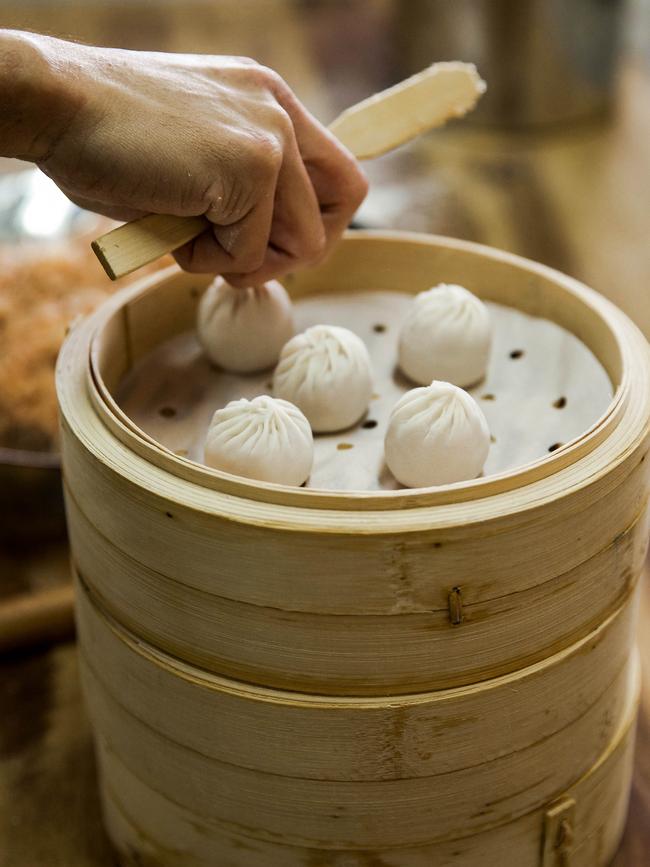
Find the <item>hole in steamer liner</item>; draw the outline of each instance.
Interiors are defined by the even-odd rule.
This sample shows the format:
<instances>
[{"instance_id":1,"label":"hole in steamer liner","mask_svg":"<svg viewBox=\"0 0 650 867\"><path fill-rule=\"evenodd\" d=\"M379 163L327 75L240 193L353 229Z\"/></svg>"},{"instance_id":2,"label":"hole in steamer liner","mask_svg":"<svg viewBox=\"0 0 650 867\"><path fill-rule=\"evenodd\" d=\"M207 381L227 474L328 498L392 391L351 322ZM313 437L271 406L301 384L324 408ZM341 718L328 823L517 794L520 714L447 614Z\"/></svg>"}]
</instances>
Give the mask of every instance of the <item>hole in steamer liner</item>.
<instances>
[{"instance_id":1,"label":"hole in steamer liner","mask_svg":"<svg viewBox=\"0 0 650 867\"><path fill-rule=\"evenodd\" d=\"M159 415L165 418L172 418L176 416L177 412L175 408L168 406L164 406L159 409Z\"/></svg>"},{"instance_id":2,"label":"hole in steamer liner","mask_svg":"<svg viewBox=\"0 0 650 867\"><path fill-rule=\"evenodd\" d=\"M558 409L563 409L567 404L567 398L563 396L554 401L553 406Z\"/></svg>"},{"instance_id":3,"label":"hole in steamer liner","mask_svg":"<svg viewBox=\"0 0 650 867\"><path fill-rule=\"evenodd\" d=\"M376 333L384 333L388 330L386 325L381 323L378 323L373 326L373 331Z\"/></svg>"},{"instance_id":4,"label":"hole in steamer liner","mask_svg":"<svg viewBox=\"0 0 650 867\"><path fill-rule=\"evenodd\" d=\"M364 421L361 426L365 429L372 429L376 427L377 427L378 423L377 421L372 419L367 419L369 420Z\"/></svg>"},{"instance_id":5,"label":"hole in steamer liner","mask_svg":"<svg viewBox=\"0 0 650 867\"><path fill-rule=\"evenodd\" d=\"M548 449L549 452L553 452L561 448L563 444L558 442L549 446Z\"/></svg>"},{"instance_id":6,"label":"hole in steamer liner","mask_svg":"<svg viewBox=\"0 0 650 867\"><path fill-rule=\"evenodd\" d=\"M518 359L522 358L525 354L525 353L523 349L516 349L511 351L509 355L511 359Z\"/></svg>"}]
</instances>

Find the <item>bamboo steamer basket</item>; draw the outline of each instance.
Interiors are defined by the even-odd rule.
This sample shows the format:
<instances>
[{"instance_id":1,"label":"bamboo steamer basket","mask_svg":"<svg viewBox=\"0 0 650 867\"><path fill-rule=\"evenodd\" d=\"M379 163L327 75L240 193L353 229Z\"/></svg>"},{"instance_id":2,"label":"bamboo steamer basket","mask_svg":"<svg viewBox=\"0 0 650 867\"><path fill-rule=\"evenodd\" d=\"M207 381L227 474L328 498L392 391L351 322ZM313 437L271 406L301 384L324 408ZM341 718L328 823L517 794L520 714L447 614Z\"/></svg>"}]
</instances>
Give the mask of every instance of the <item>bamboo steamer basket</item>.
<instances>
[{"instance_id":1,"label":"bamboo steamer basket","mask_svg":"<svg viewBox=\"0 0 650 867\"><path fill-rule=\"evenodd\" d=\"M417 847L359 851L288 846L281 841L257 840L246 834L245 828L200 818L146 786L100 741L97 749L104 778L102 797L108 830L120 853L121 863L130 867L230 867L244 864L248 867L398 867L455 867L462 865L489 867L513 863L520 867L555 867L563 862L574 867L591 867L608 864L616 851L626 816L634 746L633 725L629 724L589 773L566 792L565 796L545 811L534 811L502 826L461 839ZM580 847L567 858L554 843L568 826ZM562 824L571 816L571 825Z\"/></svg>"},{"instance_id":2,"label":"bamboo steamer basket","mask_svg":"<svg viewBox=\"0 0 650 867\"><path fill-rule=\"evenodd\" d=\"M426 490L368 490L292 489L245 480L208 469L167 447L123 400L123 384L193 326L199 296L210 278L171 271L121 292L70 333L56 372L61 410L65 491L74 567L78 576L78 617L84 684L97 738L106 822L124 863L231 867L488 865L603 866L614 852L625 817L639 677L633 646L636 588L647 544L650 369L646 340L620 311L588 289L548 268L476 245L432 236L351 232L327 262L286 282L298 305L323 297L333 310L349 295L377 292L412 294L438 282L461 282L490 302L556 323L588 348L604 371L612 392L599 416L557 450L467 483Z\"/></svg>"},{"instance_id":3,"label":"bamboo steamer basket","mask_svg":"<svg viewBox=\"0 0 650 867\"><path fill-rule=\"evenodd\" d=\"M467 243L416 236L353 233L325 265L294 278L288 286L298 300L328 292L340 297L374 288L413 293L441 280L466 284L483 297L559 323L590 348L610 378L615 394L600 419L561 449L523 467L439 490L342 492L283 488L229 477L173 454L136 426L115 399L126 373L159 345L192 327L198 296L209 279L172 272L120 293L71 335L61 356L59 375L68 516L74 556L81 575L117 619L156 646L218 674L280 688L337 695L383 695L451 687L497 676L544 658L585 635L619 604L637 577L647 543L647 439L650 393L647 343L633 325L611 304L568 278L518 258Z\"/></svg>"},{"instance_id":4,"label":"bamboo steamer basket","mask_svg":"<svg viewBox=\"0 0 650 867\"><path fill-rule=\"evenodd\" d=\"M294 850L290 862L304 849L335 853L342 849L364 853L385 851L389 865L396 849L415 848L433 854L435 847L508 825L534 812L544 815L597 765L626 739L638 698L639 670L636 654L630 657L629 628L635 612L635 593L602 627L569 650L523 671L484 683L479 690L463 688L401 697L387 706L386 699L331 699L250 687L210 676L144 645L103 613L81 586L77 597L85 689L100 748L102 767L124 766L145 786L208 826L220 856L225 827L262 844L281 842ZM531 698L504 715L513 688ZM524 835L513 844L512 858L530 843ZM142 821L137 810L130 818L137 826ZM550 715L539 711L548 705L554 708ZM538 711L525 718L525 707ZM245 856L231 863L250 863ZM289 754L281 745L291 743ZM553 698L546 691L552 682Z\"/></svg>"},{"instance_id":5,"label":"bamboo steamer basket","mask_svg":"<svg viewBox=\"0 0 650 867\"><path fill-rule=\"evenodd\" d=\"M555 776L577 778L590 767L610 741L629 690L630 627L635 611L633 595L595 631L568 649L520 671L474 686L396 697L388 705L385 698L324 697L266 689L218 677L181 662L142 643L100 610L82 587L79 620L83 669L93 705L106 709L96 715L98 727L111 715L120 714L113 704L151 730L209 760L280 776L319 781L372 781L427 778L471 768L476 773L508 780L510 775L499 769L503 756L520 763L519 779L530 773L530 797L540 782L531 754L548 753L564 759L546 772L544 785L554 788ZM499 801L494 783L465 797L464 808L472 812L471 797L483 798L488 788L492 800ZM506 700L515 683L522 700L515 708ZM289 755L283 747L289 740L293 748ZM385 829L384 834L403 833L397 829ZM258 732L266 733L256 742Z\"/></svg>"}]
</instances>

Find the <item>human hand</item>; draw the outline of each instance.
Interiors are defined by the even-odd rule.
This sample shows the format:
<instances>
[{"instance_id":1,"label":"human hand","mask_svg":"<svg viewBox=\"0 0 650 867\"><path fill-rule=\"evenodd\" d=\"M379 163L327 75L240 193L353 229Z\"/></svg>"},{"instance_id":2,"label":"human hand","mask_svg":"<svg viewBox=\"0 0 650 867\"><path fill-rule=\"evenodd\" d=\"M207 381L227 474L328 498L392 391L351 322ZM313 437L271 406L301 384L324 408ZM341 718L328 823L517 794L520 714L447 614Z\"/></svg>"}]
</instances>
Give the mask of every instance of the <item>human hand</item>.
<instances>
[{"instance_id":1,"label":"human hand","mask_svg":"<svg viewBox=\"0 0 650 867\"><path fill-rule=\"evenodd\" d=\"M190 271L222 273L235 286L255 285L321 258L337 240L366 194L367 183L355 159L302 105L278 74L245 58L167 54L100 49L43 38L42 52L54 62L75 107L69 123L37 163L73 201L85 208L122 220L131 220L150 212L186 216L206 215L213 227L174 253L180 265Z\"/></svg>"}]
</instances>

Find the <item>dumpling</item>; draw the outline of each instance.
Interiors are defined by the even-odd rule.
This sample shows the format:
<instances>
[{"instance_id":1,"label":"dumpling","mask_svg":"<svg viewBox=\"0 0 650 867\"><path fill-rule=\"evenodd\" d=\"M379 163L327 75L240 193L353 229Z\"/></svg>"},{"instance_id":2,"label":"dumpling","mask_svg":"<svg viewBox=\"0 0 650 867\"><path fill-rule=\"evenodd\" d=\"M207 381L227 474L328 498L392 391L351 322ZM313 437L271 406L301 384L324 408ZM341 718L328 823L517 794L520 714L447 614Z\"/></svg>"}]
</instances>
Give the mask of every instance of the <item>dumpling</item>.
<instances>
[{"instance_id":1,"label":"dumpling","mask_svg":"<svg viewBox=\"0 0 650 867\"><path fill-rule=\"evenodd\" d=\"M457 285L441 284L416 295L409 312L401 327L399 342L399 366L407 377L418 384L426 385L434 380L448 381L462 388L475 384L484 378L489 358L492 331L489 313L485 304L465 288Z\"/></svg>"},{"instance_id":2,"label":"dumpling","mask_svg":"<svg viewBox=\"0 0 650 867\"><path fill-rule=\"evenodd\" d=\"M314 453L312 432L308 421L299 409L286 401L263 395L250 400L244 399L234 400L215 412L210 424L204 448L204 461L208 466L239 476L278 484L300 486L310 475Z\"/></svg>"},{"instance_id":3,"label":"dumpling","mask_svg":"<svg viewBox=\"0 0 650 867\"><path fill-rule=\"evenodd\" d=\"M292 402L303 411L314 432L332 432L348 428L360 419L367 409L373 388L370 358L364 343L356 334L340 326L317 325L294 337L283 348L273 381L273 391L276 396Z\"/></svg>"},{"instance_id":4,"label":"dumpling","mask_svg":"<svg viewBox=\"0 0 650 867\"><path fill-rule=\"evenodd\" d=\"M490 434L484 415L476 402L467 392L450 383L437 381L426 387L415 388L405 393L392 410L385 438L385 457L388 468L400 483L411 488L443 485L475 478L480 474L488 454L490 443Z\"/></svg>"},{"instance_id":5,"label":"dumpling","mask_svg":"<svg viewBox=\"0 0 650 867\"><path fill-rule=\"evenodd\" d=\"M282 347L294 333L291 301L283 286L275 280L256 288L238 289L229 285L223 278L219 277L206 290L198 306L197 327L199 339L209 359L215 364L229 372L248 373L269 368L276 364Z\"/></svg>"}]
</instances>

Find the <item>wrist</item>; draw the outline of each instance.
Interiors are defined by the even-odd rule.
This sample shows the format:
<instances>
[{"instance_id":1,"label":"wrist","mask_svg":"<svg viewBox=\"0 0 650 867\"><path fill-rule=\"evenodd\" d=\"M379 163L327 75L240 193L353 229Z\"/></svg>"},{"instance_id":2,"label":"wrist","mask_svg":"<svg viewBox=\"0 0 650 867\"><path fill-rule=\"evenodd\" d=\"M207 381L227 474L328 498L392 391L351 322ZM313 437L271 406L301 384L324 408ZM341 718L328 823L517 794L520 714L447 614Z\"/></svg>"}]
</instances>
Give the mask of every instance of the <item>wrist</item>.
<instances>
[{"instance_id":1,"label":"wrist","mask_svg":"<svg viewBox=\"0 0 650 867\"><path fill-rule=\"evenodd\" d=\"M0 155L38 162L46 161L79 108L79 98L74 92L74 77L68 57L67 43L33 34L10 31L0 31Z\"/></svg>"}]
</instances>

